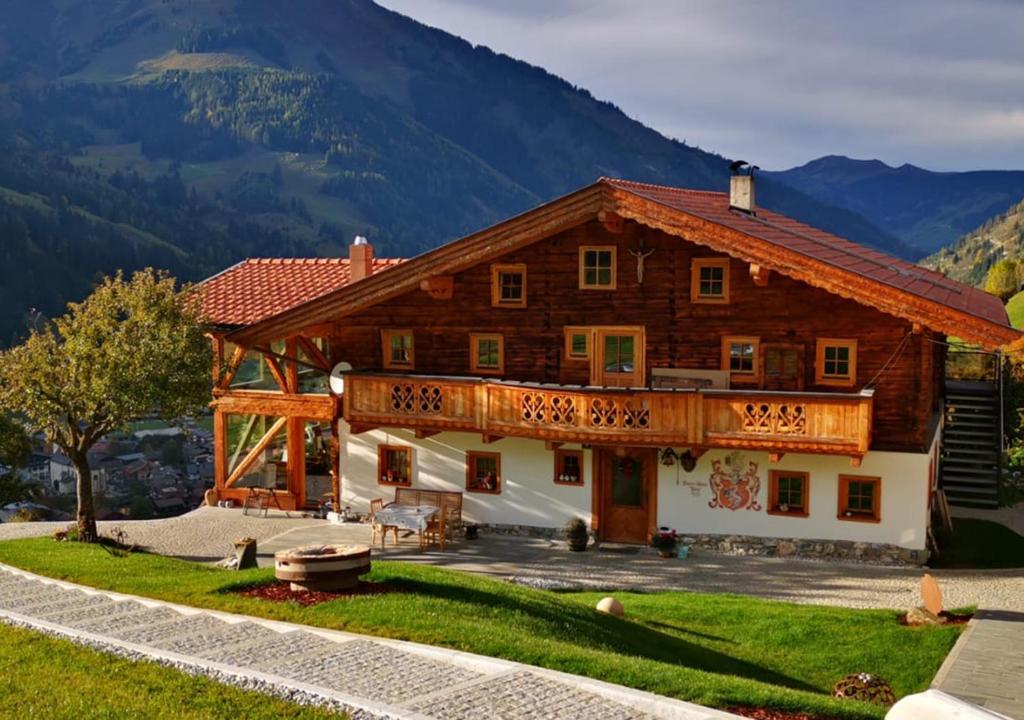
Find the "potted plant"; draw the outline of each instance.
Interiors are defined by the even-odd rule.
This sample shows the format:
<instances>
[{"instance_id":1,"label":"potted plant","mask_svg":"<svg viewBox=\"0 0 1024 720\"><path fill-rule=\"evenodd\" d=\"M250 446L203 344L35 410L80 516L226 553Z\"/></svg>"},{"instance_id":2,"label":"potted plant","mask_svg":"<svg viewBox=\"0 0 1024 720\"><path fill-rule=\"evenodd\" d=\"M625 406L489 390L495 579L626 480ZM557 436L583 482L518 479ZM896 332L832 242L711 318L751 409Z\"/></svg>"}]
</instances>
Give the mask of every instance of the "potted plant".
<instances>
[{"instance_id":1,"label":"potted plant","mask_svg":"<svg viewBox=\"0 0 1024 720\"><path fill-rule=\"evenodd\" d=\"M570 550L578 552L586 549L589 538L587 527L583 519L577 517L570 520L565 527L565 534Z\"/></svg>"},{"instance_id":2,"label":"potted plant","mask_svg":"<svg viewBox=\"0 0 1024 720\"><path fill-rule=\"evenodd\" d=\"M659 556L666 559L676 557L678 549L679 539L676 531L665 527L659 527L657 532L653 536L651 542L651 546L657 550Z\"/></svg>"}]
</instances>

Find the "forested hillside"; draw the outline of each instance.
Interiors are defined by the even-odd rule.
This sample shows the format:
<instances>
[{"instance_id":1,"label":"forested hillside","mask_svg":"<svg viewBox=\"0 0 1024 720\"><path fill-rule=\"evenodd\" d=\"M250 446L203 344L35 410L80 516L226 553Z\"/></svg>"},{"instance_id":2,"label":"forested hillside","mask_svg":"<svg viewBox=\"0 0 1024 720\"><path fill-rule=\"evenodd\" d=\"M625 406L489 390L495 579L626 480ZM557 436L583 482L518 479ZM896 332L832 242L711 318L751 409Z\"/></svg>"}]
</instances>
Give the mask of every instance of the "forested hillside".
<instances>
[{"instance_id":1,"label":"forested hillside","mask_svg":"<svg viewBox=\"0 0 1024 720\"><path fill-rule=\"evenodd\" d=\"M661 135L544 70L477 46L361 0L8 0L0 27L0 134L8 151L0 159L5 260L0 269L0 344L22 331L27 307L57 313L66 300L82 296L97 273L149 264L163 267L197 280L247 255L337 254L355 233L369 236L382 254L410 256L608 175L673 185L725 189L728 175L726 159ZM758 190L758 202L850 238L909 258L915 251L854 213L827 205L765 178Z\"/></svg>"},{"instance_id":2,"label":"forested hillside","mask_svg":"<svg viewBox=\"0 0 1024 720\"><path fill-rule=\"evenodd\" d=\"M955 243L922 261L923 265L939 270L956 279L973 284L981 284L991 266L1003 259L1024 261L1024 201L1020 201L1000 216L993 217L971 232L966 234Z\"/></svg>"}]
</instances>

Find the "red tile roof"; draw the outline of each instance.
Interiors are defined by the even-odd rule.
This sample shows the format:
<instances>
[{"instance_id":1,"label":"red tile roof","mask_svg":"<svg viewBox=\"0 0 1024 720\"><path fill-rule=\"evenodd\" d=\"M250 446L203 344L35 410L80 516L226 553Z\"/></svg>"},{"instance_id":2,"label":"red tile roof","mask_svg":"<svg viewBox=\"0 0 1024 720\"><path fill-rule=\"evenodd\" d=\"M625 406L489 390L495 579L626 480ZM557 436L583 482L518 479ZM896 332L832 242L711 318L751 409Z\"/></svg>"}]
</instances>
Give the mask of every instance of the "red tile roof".
<instances>
[{"instance_id":1,"label":"red tile roof","mask_svg":"<svg viewBox=\"0 0 1024 720\"><path fill-rule=\"evenodd\" d=\"M196 289L201 294L203 311L209 322L221 326L240 326L252 324L332 292L351 283L349 258L261 258L245 260L202 282ZM374 274L404 261L397 258L374 258L373 263Z\"/></svg>"},{"instance_id":2,"label":"red tile roof","mask_svg":"<svg viewBox=\"0 0 1024 720\"><path fill-rule=\"evenodd\" d=\"M896 258L880 251L865 247L763 208L757 208L755 216L729 207L729 193L691 190L602 177L599 183L618 188L640 197L726 227L897 289L1007 327L1009 323L1003 303L996 297L976 288L952 280L939 273Z\"/></svg>"}]
</instances>

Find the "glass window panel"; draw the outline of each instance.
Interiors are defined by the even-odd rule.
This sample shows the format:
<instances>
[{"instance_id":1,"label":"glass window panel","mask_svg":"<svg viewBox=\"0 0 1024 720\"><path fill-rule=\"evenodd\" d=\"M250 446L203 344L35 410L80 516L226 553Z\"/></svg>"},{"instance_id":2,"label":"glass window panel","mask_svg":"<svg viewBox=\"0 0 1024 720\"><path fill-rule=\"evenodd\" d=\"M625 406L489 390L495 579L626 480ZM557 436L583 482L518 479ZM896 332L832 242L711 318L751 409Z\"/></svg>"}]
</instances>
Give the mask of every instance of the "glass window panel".
<instances>
[{"instance_id":1,"label":"glass window panel","mask_svg":"<svg viewBox=\"0 0 1024 720\"><path fill-rule=\"evenodd\" d=\"M574 356L586 357L587 353L587 335L582 333L575 333L571 335L571 354Z\"/></svg>"},{"instance_id":2,"label":"glass window panel","mask_svg":"<svg viewBox=\"0 0 1024 720\"><path fill-rule=\"evenodd\" d=\"M618 506L639 507L643 505L643 467L641 462L634 458L624 458L614 462L612 480L612 504Z\"/></svg>"}]
</instances>

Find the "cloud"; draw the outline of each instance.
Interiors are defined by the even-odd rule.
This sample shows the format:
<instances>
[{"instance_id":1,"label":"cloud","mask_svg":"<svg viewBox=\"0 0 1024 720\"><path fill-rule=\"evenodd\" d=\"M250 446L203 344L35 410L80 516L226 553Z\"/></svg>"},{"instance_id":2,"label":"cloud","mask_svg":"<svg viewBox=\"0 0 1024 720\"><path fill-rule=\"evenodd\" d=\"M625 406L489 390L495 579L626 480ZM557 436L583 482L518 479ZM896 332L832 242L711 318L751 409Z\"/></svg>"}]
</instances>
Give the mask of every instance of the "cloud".
<instances>
[{"instance_id":1,"label":"cloud","mask_svg":"<svg viewBox=\"0 0 1024 720\"><path fill-rule=\"evenodd\" d=\"M776 0L768 3L739 0L641 0L629 4L614 0L382 0L385 6L478 43L541 66L623 108L625 112L665 134L730 156L754 159L763 167L784 168L829 153L876 158L895 164L908 162L937 169L1024 168L1024 43L1024 4L1013 0L865 0L855 3L825 3L814 0Z\"/></svg>"}]
</instances>

